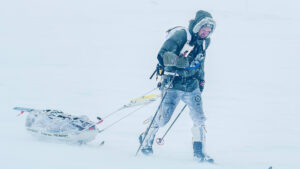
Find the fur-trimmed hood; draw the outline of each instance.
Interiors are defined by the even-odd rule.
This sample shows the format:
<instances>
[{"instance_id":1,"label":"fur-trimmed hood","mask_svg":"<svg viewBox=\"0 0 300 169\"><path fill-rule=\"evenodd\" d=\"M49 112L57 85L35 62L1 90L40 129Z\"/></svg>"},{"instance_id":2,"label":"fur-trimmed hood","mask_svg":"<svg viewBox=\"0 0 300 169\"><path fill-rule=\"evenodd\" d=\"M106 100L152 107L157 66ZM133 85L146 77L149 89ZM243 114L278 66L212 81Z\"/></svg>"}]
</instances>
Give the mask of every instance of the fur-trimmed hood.
<instances>
[{"instance_id":1,"label":"fur-trimmed hood","mask_svg":"<svg viewBox=\"0 0 300 169\"><path fill-rule=\"evenodd\" d=\"M198 36L197 34L201 28L202 27L207 24L211 26L212 28L212 30L210 34L207 38L213 33L216 27L216 23L213 19L212 15L208 12L207 11L199 10L196 14L195 18L190 21L189 26L189 31L192 35L197 37Z\"/></svg>"}]
</instances>

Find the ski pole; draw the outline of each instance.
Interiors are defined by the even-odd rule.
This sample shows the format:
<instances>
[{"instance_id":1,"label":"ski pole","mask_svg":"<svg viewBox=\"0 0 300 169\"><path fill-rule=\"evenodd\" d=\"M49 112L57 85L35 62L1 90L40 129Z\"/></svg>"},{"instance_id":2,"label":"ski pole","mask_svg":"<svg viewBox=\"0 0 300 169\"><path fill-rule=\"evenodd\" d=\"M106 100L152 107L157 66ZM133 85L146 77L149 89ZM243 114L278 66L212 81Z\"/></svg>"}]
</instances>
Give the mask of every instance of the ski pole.
<instances>
[{"instance_id":1,"label":"ski pole","mask_svg":"<svg viewBox=\"0 0 300 169\"><path fill-rule=\"evenodd\" d=\"M149 79L152 79L155 74L157 73L157 69L156 68L152 74Z\"/></svg>"},{"instance_id":2,"label":"ski pole","mask_svg":"<svg viewBox=\"0 0 300 169\"><path fill-rule=\"evenodd\" d=\"M147 105L149 104L145 104L129 113L118 120L112 123L103 129L98 131L100 133L110 128L121 121L122 120L128 117L134 113L141 109Z\"/></svg>"},{"instance_id":3,"label":"ski pole","mask_svg":"<svg viewBox=\"0 0 300 169\"><path fill-rule=\"evenodd\" d=\"M185 104L184 106L179 113L172 123L167 130L163 136L164 137L158 138L157 137L156 141L158 145L163 145L164 143L164 138L170 130L179 117L182 113L183 112L187 105Z\"/></svg>"},{"instance_id":4,"label":"ski pole","mask_svg":"<svg viewBox=\"0 0 300 169\"><path fill-rule=\"evenodd\" d=\"M116 113L126 108L130 107L129 104L131 103L124 105L118 109L108 114L104 117L102 118L103 120L106 119ZM144 97L148 94L156 90L157 88L157 87L147 92L140 97L140 98L143 97Z\"/></svg>"},{"instance_id":5,"label":"ski pole","mask_svg":"<svg viewBox=\"0 0 300 169\"><path fill-rule=\"evenodd\" d=\"M167 94L168 90L173 82L176 76L177 71L176 71L172 78L172 79L168 84L168 86L165 92L159 105L155 113L153 118L152 119L152 120L147 129L145 132L145 135L142 141L141 142L140 146L139 146L137 151L136 152L135 156L137 156L142 146L149 131L158 113L165 98Z\"/></svg>"},{"instance_id":6,"label":"ski pole","mask_svg":"<svg viewBox=\"0 0 300 169\"><path fill-rule=\"evenodd\" d=\"M91 124L86 127L86 130L93 130L95 126L100 124L106 119L122 110L128 108L141 105L146 105L155 101L158 96L153 94L154 95L145 96L148 94L157 89L157 87L147 92L142 96L138 98L131 100L128 104L124 105L118 109L108 114L103 118L102 118L98 116L97 119L98 121Z\"/></svg>"},{"instance_id":7,"label":"ski pole","mask_svg":"<svg viewBox=\"0 0 300 169\"><path fill-rule=\"evenodd\" d=\"M152 103L155 101L150 101L152 102L148 102L143 104L138 108L129 113L116 121L112 123L103 129L98 131L100 132L99 133L109 128L118 123L122 120L128 117L137 111L143 108L147 105ZM103 119L99 117L97 117L98 122L92 123L91 125L87 126L85 130L87 130L90 129L88 130L94 129L95 126L101 124L105 118Z\"/></svg>"}]
</instances>

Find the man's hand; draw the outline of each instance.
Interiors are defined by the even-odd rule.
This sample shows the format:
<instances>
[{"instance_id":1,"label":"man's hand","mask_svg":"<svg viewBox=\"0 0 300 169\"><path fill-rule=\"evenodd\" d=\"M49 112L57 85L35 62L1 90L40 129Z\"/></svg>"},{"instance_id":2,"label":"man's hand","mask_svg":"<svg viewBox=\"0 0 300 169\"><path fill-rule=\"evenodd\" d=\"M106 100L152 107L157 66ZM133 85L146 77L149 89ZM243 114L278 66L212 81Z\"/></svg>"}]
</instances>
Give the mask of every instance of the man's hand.
<instances>
[{"instance_id":1,"label":"man's hand","mask_svg":"<svg viewBox=\"0 0 300 169\"><path fill-rule=\"evenodd\" d=\"M179 56L171 52L165 52L165 54L163 56L163 60L164 66L175 66L179 68L184 68L189 66L189 63L188 58L181 56Z\"/></svg>"},{"instance_id":2,"label":"man's hand","mask_svg":"<svg viewBox=\"0 0 300 169\"><path fill-rule=\"evenodd\" d=\"M165 52L162 57L163 58L163 62L164 66L176 66L176 61L178 57L177 55L171 52Z\"/></svg>"},{"instance_id":3,"label":"man's hand","mask_svg":"<svg viewBox=\"0 0 300 169\"><path fill-rule=\"evenodd\" d=\"M176 67L181 68L185 68L189 66L189 63L188 58L187 58L183 56L179 56L176 62Z\"/></svg>"}]
</instances>

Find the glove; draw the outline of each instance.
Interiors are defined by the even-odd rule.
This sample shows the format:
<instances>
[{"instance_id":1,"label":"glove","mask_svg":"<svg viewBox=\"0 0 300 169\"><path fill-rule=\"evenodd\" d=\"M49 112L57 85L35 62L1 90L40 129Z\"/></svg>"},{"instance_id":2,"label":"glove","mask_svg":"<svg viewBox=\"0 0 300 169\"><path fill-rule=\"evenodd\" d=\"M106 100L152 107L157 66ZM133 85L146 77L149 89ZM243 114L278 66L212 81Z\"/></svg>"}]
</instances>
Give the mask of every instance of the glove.
<instances>
[{"instance_id":1,"label":"glove","mask_svg":"<svg viewBox=\"0 0 300 169\"><path fill-rule=\"evenodd\" d=\"M164 66L176 66L176 61L178 56L175 54L171 52L165 52L162 57L163 58L163 62Z\"/></svg>"},{"instance_id":2,"label":"glove","mask_svg":"<svg viewBox=\"0 0 300 169\"><path fill-rule=\"evenodd\" d=\"M189 63L188 58L187 58L183 56L179 56L176 62L176 67L181 68L185 68L189 66Z\"/></svg>"},{"instance_id":3,"label":"glove","mask_svg":"<svg viewBox=\"0 0 300 169\"><path fill-rule=\"evenodd\" d=\"M205 80L199 80L199 87L201 92L204 90Z\"/></svg>"},{"instance_id":4,"label":"glove","mask_svg":"<svg viewBox=\"0 0 300 169\"><path fill-rule=\"evenodd\" d=\"M165 54L163 56L163 61L165 66L175 66L179 68L184 68L189 66L189 63L188 58L181 56L179 56L171 52L165 52Z\"/></svg>"}]
</instances>

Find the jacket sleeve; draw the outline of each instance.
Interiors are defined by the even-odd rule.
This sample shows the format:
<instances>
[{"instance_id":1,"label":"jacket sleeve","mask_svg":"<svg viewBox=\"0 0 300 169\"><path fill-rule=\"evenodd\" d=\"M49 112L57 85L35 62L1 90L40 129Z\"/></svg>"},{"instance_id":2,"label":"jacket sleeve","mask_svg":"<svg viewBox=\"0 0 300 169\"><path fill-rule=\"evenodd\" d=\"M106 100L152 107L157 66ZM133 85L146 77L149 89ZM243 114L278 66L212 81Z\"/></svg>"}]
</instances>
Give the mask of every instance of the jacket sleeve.
<instances>
[{"instance_id":1,"label":"jacket sleeve","mask_svg":"<svg viewBox=\"0 0 300 169\"><path fill-rule=\"evenodd\" d=\"M185 31L186 30L177 30L170 38L165 41L160 50L157 57L158 60L161 65L164 66L163 61L162 55L163 56L165 52L171 52L177 55L179 55L182 48L186 42L187 40L187 35Z\"/></svg>"}]
</instances>

